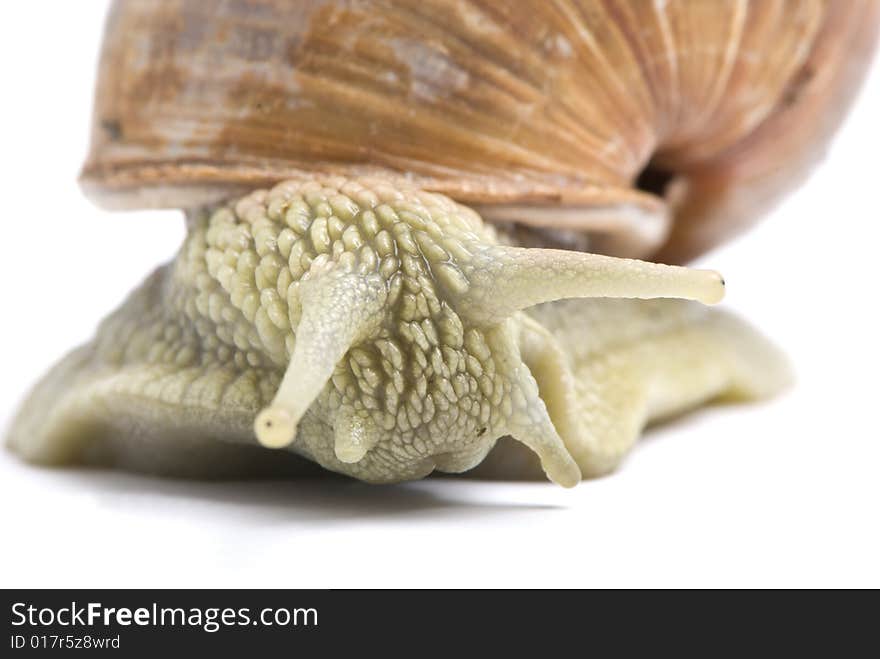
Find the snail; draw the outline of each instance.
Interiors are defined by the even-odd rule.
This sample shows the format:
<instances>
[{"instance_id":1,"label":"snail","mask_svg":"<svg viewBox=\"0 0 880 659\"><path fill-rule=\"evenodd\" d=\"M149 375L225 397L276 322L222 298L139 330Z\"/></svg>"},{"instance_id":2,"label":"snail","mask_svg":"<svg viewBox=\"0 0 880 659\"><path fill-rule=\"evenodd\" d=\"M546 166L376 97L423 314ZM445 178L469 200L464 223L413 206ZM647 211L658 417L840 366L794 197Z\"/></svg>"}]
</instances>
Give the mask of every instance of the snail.
<instances>
[{"instance_id":1,"label":"snail","mask_svg":"<svg viewBox=\"0 0 880 659\"><path fill-rule=\"evenodd\" d=\"M878 2L749 2L565 0L529 3L474 0L118 1L110 9L99 67L91 148L80 179L86 193L106 208L183 207L188 233L176 259L156 270L99 328L93 341L71 352L36 385L10 427L8 446L31 462L97 464L179 475L300 473L312 464L376 484L418 479L435 471L521 478L547 477L564 487L615 470L646 425L710 401L765 398L785 387L790 375L782 353L742 320L711 306L724 296L721 275L681 265L746 228L805 175L833 134L869 61L880 13Z\"/></svg>"}]
</instances>

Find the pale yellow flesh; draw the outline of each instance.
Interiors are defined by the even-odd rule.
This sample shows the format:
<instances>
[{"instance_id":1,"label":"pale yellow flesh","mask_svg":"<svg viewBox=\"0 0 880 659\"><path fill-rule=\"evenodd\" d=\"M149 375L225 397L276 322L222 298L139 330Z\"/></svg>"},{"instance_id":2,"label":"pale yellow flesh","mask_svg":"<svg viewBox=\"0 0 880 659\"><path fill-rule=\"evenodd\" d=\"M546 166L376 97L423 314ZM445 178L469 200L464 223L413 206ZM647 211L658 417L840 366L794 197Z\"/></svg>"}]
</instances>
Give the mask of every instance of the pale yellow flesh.
<instances>
[{"instance_id":1,"label":"pale yellow flesh","mask_svg":"<svg viewBox=\"0 0 880 659\"><path fill-rule=\"evenodd\" d=\"M385 181L342 180L281 184L210 212L192 212L188 237L176 261L158 271L102 324L94 341L66 358L38 385L11 428L9 444L26 459L46 463L89 462L169 473L247 473L252 465L276 462L281 471L299 469L289 454L304 456L327 468L371 482L394 482L422 477L435 470L460 473L481 463L500 437L512 436L537 454L543 472L565 487L616 467L648 421L724 396L761 397L783 386L788 374L777 352L740 321L694 302L665 300L557 299L681 297L715 303L724 293L718 274L587 254L506 246L473 212L443 197ZM533 474L494 455L487 463L514 477Z\"/></svg>"}]
</instances>

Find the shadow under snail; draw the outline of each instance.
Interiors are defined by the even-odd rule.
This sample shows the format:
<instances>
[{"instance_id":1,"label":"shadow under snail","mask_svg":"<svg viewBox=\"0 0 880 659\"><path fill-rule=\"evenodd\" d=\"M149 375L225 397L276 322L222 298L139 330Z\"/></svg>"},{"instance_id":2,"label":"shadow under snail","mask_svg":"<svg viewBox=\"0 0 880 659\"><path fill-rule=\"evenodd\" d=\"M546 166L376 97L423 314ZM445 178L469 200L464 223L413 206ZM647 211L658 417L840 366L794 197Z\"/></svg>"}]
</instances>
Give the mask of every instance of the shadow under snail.
<instances>
[{"instance_id":1,"label":"shadow under snail","mask_svg":"<svg viewBox=\"0 0 880 659\"><path fill-rule=\"evenodd\" d=\"M836 128L865 70L877 31L879 2L654 0L560 0L534 3L476 0L116 1L108 18L97 86L92 146L81 177L84 190L106 208L184 207L189 233L175 260L154 272L99 328L93 341L69 354L35 387L10 428L11 449L32 462L101 464L182 476L297 472L309 461L372 483L422 478L435 470L519 478L546 476L565 487L615 469L646 424L712 400L768 397L789 380L785 359L742 320L700 304L720 301L724 283L717 273L678 266L740 231L804 176Z\"/></svg>"}]
</instances>

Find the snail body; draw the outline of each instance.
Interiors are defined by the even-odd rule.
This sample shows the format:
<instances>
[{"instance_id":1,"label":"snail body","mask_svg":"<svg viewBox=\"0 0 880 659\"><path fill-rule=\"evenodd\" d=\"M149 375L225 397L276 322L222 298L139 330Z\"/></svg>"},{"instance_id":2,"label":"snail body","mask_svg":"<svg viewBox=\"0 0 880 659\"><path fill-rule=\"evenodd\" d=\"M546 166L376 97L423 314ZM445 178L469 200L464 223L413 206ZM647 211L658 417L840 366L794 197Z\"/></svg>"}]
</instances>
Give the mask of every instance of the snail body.
<instances>
[{"instance_id":1,"label":"snail body","mask_svg":"<svg viewBox=\"0 0 880 659\"><path fill-rule=\"evenodd\" d=\"M567 486L613 469L648 421L718 397L754 397L776 390L786 382L785 361L744 323L693 301L592 299L553 303L560 298L687 298L713 304L724 294L718 273L568 251L510 246L472 211L442 196L384 180L332 180L323 182L289 182L189 216L189 235L175 262L159 269L100 327L95 340L66 359L37 388L13 428L12 446L32 461L83 461L178 473L212 473L245 468L256 445L288 449L330 469L372 482L394 482L422 477L436 470L457 473L478 466L501 437L512 436L533 451L550 479ZM534 476L539 467L509 449L511 464L495 470L507 476Z\"/></svg>"},{"instance_id":2,"label":"snail body","mask_svg":"<svg viewBox=\"0 0 880 659\"><path fill-rule=\"evenodd\" d=\"M682 262L737 231L804 171L828 136L867 59L879 3L854 1L849 13L837 3L567 2L520 4L449 0L427 2L131 2L113 4L101 63L91 152L83 171L83 186L98 202L112 207L173 206L186 208L188 235L176 259L153 273L99 328L93 341L70 354L38 384L11 427L9 445L31 462L103 464L170 474L300 473L311 463L370 482L399 482L439 471L530 478L542 473L565 487L616 468L646 424L712 400L768 397L789 381L784 358L744 322L713 308L725 285L717 273L631 259Z\"/></svg>"}]
</instances>

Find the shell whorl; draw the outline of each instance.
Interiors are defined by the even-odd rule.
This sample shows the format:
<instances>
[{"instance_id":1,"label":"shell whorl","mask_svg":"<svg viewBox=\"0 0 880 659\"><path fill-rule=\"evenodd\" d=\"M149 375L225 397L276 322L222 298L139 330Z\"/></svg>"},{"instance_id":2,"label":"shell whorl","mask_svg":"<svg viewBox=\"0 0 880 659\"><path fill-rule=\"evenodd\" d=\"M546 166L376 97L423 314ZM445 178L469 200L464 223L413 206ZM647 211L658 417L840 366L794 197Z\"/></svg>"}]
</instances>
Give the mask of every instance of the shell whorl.
<instances>
[{"instance_id":1,"label":"shell whorl","mask_svg":"<svg viewBox=\"0 0 880 659\"><path fill-rule=\"evenodd\" d=\"M561 0L530 5L479 0L256 2L118 1L111 10L101 62L91 151L83 171L83 186L102 203L113 206L191 206L227 197L239 190L317 174L406 174L414 184L470 204L489 220L589 234L591 251L680 261L696 255L755 217L813 161L838 121L865 64L876 28L880 4L872 0L832 3L819 0L764 2ZM649 166L658 176L638 176Z\"/></svg>"}]
</instances>

